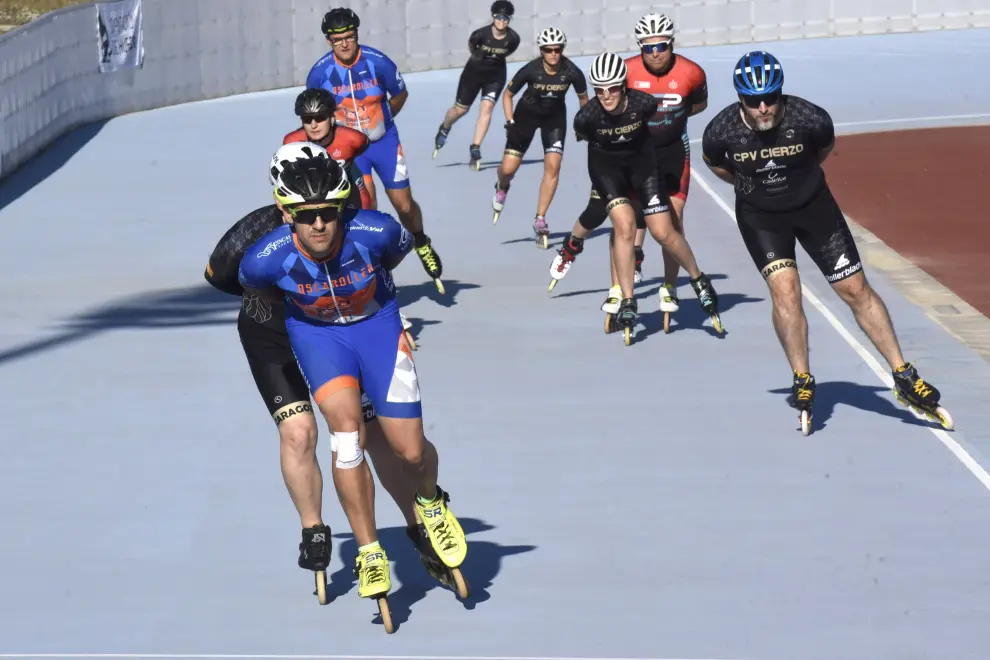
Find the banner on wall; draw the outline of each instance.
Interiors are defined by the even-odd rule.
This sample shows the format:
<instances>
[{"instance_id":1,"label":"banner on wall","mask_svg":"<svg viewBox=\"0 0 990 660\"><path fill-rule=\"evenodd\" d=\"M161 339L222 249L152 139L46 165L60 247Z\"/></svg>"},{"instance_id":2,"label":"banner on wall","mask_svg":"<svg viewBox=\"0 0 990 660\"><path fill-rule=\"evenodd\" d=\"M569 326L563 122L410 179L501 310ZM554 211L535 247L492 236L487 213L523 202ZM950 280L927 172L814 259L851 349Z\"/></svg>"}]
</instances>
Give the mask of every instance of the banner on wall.
<instances>
[{"instance_id":1,"label":"banner on wall","mask_svg":"<svg viewBox=\"0 0 990 660\"><path fill-rule=\"evenodd\" d=\"M143 42L142 9L141 0L118 0L113 2L96 2L99 40L99 66L102 73L112 72L129 68L142 68L144 56Z\"/></svg>"}]
</instances>

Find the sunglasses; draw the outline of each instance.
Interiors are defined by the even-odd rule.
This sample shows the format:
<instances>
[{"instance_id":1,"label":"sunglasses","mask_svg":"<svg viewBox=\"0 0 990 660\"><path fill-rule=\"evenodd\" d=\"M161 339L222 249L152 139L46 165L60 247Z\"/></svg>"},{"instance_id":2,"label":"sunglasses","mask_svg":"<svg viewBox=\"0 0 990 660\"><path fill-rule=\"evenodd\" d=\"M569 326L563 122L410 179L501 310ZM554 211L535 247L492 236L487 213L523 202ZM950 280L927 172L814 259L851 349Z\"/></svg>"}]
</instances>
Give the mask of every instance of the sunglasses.
<instances>
[{"instance_id":1,"label":"sunglasses","mask_svg":"<svg viewBox=\"0 0 990 660\"><path fill-rule=\"evenodd\" d=\"M558 54L562 53L563 47L544 47L540 49L543 53L552 54Z\"/></svg>"},{"instance_id":2,"label":"sunglasses","mask_svg":"<svg viewBox=\"0 0 990 660\"><path fill-rule=\"evenodd\" d=\"M607 93L611 96L617 96L625 90L625 86L620 84L618 85L614 85L607 87L596 87L595 89L596 93L600 94Z\"/></svg>"},{"instance_id":3,"label":"sunglasses","mask_svg":"<svg viewBox=\"0 0 990 660\"><path fill-rule=\"evenodd\" d=\"M301 116L302 124L315 123L321 123L329 120L330 116L327 114L318 114L314 115L305 115Z\"/></svg>"},{"instance_id":4,"label":"sunglasses","mask_svg":"<svg viewBox=\"0 0 990 660\"><path fill-rule=\"evenodd\" d=\"M670 41L663 42L652 44L641 44L641 52L644 54L656 54L666 52L670 47Z\"/></svg>"},{"instance_id":5,"label":"sunglasses","mask_svg":"<svg viewBox=\"0 0 990 660\"><path fill-rule=\"evenodd\" d=\"M336 219L339 215L343 206L336 203L315 208L300 209L293 207L287 207L287 210L294 221L303 224L310 225L315 223L317 217L322 217L324 221Z\"/></svg>"},{"instance_id":6,"label":"sunglasses","mask_svg":"<svg viewBox=\"0 0 990 660\"><path fill-rule=\"evenodd\" d=\"M336 46L341 45L347 43L352 43L356 42L357 38L356 34L351 35L340 37L330 37L329 42L330 40L331 45Z\"/></svg>"},{"instance_id":7,"label":"sunglasses","mask_svg":"<svg viewBox=\"0 0 990 660\"><path fill-rule=\"evenodd\" d=\"M747 107L753 109L758 109L763 102L768 107L773 106L780 102L781 98L781 92L773 92L775 93L752 96L745 95L741 96L742 103Z\"/></svg>"},{"instance_id":8,"label":"sunglasses","mask_svg":"<svg viewBox=\"0 0 990 660\"><path fill-rule=\"evenodd\" d=\"M494 14L493 17L494 20L509 22L510 21L510 17L506 15L502 14Z\"/></svg>"}]
</instances>

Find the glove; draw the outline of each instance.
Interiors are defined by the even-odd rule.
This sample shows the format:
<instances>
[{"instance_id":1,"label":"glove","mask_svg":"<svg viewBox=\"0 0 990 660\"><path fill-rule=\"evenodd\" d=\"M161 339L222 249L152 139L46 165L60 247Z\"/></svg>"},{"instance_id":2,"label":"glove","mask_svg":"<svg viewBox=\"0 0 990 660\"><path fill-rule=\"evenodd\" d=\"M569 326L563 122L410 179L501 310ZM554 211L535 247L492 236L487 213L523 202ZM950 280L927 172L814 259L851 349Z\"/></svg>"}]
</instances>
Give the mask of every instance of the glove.
<instances>
[{"instance_id":1,"label":"glove","mask_svg":"<svg viewBox=\"0 0 990 660\"><path fill-rule=\"evenodd\" d=\"M514 124L514 120L510 119L505 122L504 127L507 136L509 135L510 127L515 125Z\"/></svg>"}]
</instances>

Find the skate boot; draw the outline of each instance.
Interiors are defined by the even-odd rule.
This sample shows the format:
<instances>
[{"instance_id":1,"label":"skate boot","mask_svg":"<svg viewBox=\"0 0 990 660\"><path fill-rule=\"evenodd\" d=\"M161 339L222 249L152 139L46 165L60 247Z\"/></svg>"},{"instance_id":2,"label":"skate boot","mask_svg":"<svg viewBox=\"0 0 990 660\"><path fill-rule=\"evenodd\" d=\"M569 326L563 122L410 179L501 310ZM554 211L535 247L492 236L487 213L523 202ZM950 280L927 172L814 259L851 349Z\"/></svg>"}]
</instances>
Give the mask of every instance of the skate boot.
<instances>
[{"instance_id":1,"label":"skate boot","mask_svg":"<svg viewBox=\"0 0 990 660\"><path fill-rule=\"evenodd\" d=\"M724 331L718 311L718 299L717 294L709 278L703 273L696 279L690 280L691 285L695 292L703 309L710 315L715 329L718 334L722 334Z\"/></svg>"},{"instance_id":2,"label":"skate boot","mask_svg":"<svg viewBox=\"0 0 990 660\"><path fill-rule=\"evenodd\" d=\"M940 399L940 391L920 377L914 365L909 362L892 372L894 383L893 391L897 400L903 405L908 406L918 413L922 414L932 421L937 421L947 430L953 430L954 424L952 417L946 409L939 405Z\"/></svg>"},{"instance_id":3,"label":"skate boot","mask_svg":"<svg viewBox=\"0 0 990 660\"><path fill-rule=\"evenodd\" d=\"M799 411L799 418L803 435L808 436L811 431L812 410L816 388L816 381L810 373L802 373L794 372L791 394L788 401L791 406Z\"/></svg>"},{"instance_id":4,"label":"skate boot","mask_svg":"<svg viewBox=\"0 0 990 660\"><path fill-rule=\"evenodd\" d=\"M660 287L658 292L659 306L664 315L664 321L663 325L665 334L670 332L670 322L671 314L676 313L679 309L679 299L676 290L676 284L665 284Z\"/></svg>"},{"instance_id":5,"label":"skate boot","mask_svg":"<svg viewBox=\"0 0 990 660\"><path fill-rule=\"evenodd\" d=\"M613 284L609 289L606 300L601 306L601 310L607 314L614 315L618 313L622 296L621 286L617 284Z\"/></svg>"},{"instance_id":6,"label":"skate boot","mask_svg":"<svg viewBox=\"0 0 990 660\"><path fill-rule=\"evenodd\" d=\"M583 251L584 239L576 238L572 235L568 236L563 243L552 263L550 269L551 280L547 291L552 291L558 281L563 278L578 255Z\"/></svg>"},{"instance_id":7,"label":"skate boot","mask_svg":"<svg viewBox=\"0 0 990 660\"><path fill-rule=\"evenodd\" d=\"M549 245L549 235L550 231L545 219L543 216L536 216L533 226L533 229L535 233L537 245L543 249L548 249Z\"/></svg>"},{"instance_id":8,"label":"skate boot","mask_svg":"<svg viewBox=\"0 0 990 660\"><path fill-rule=\"evenodd\" d=\"M431 577L435 579L445 586L457 592L461 598L466 598L470 595L466 581L458 568L449 568L442 562L433 547L423 522L406 528L407 535L412 542L419 555L420 561Z\"/></svg>"},{"instance_id":9,"label":"skate boot","mask_svg":"<svg viewBox=\"0 0 990 660\"><path fill-rule=\"evenodd\" d=\"M358 593L360 598L374 598L377 602L386 632L390 634L394 631L387 599L387 594L391 588L389 560L377 540L364 550L360 550L355 564L354 573L358 580Z\"/></svg>"},{"instance_id":10,"label":"skate boot","mask_svg":"<svg viewBox=\"0 0 990 660\"><path fill-rule=\"evenodd\" d=\"M637 284L641 283L643 279L642 272L642 266L645 256L642 246L634 246L635 260L634 283Z\"/></svg>"},{"instance_id":11,"label":"skate boot","mask_svg":"<svg viewBox=\"0 0 990 660\"><path fill-rule=\"evenodd\" d=\"M624 334L624 342L627 347L631 344L632 332L634 326L637 319L638 311L638 305L636 299L632 298L621 299L617 315L606 313L605 330L606 334L610 334L621 329Z\"/></svg>"},{"instance_id":12,"label":"skate boot","mask_svg":"<svg viewBox=\"0 0 990 660\"><path fill-rule=\"evenodd\" d=\"M480 145L470 145L470 160L469 165L472 169L476 171L480 170L481 158Z\"/></svg>"},{"instance_id":13,"label":"skate boot","mask_svg":"<svg viewBox=\"0 0 990 660\"><path fill-rule=\"evenodd\" d=\"M434 281L442 296L445 292L441 279L443 269L441 260L439 256L432 247L430 238L422 233L422 239L417 238L417 244L416 251L426 272Z\"/></svg>"},{"instance_id":14,"label":"skate boot","mask_svg":"<svg viewBox=\"0 0 990 660\"><path fill-rule=\"evenodd\" d=\"M504 190L499 187L498 181L495 182L495 193L492 202L493 212L494 210L493 224L497 223L497 221L504 207L509 187L508 185Z\"/></svg>"},{"instance_id":15,"label":"skate boot","mask_svg":"<svg viewBox=\"0 0 990 660\"><path fill-rule=\"evenodd\" d=\"M413 337L410 331L412 324L408 320L403 313L400 312L400 317L406 341L408 343L411 350L415 351L417 350L417 346Z\"/></svg>"},{"instance_id":16,"label":"skate boot","mask_svg":"<svg viewBox=\"0 0 990 660\"><path fill-rule=\"evenodd\" d=\"M445 145L450 129L445 127L441 124L435 137L435 148L433 154L433 158L435 159L440 149Z\"/></svg>"},{"instance_id":17,"label":"skate boot","mask_svg":"<svg viewBox=\"0 0 990 660\"><path fill-rule=\"evenodd\" d=\"M331 529L327 526L322 524L302 529L302 540L299 546L299 553L298 564L300 568L314 572L316 587L315 593L318 597L320 604L324 606L327 602L326 588L327 584L326 571L331 559Z\"/></svg>"},{"instance_id":18,"label":"skate boot","mask_svg":"<svg viewBox=\"0 0 990 660\"><path fill-rule=\"evenodd\" d=\"M419 517L423 522L433 549L442 562L448 567L453 568L459 567L466 557L467 547L463 531L458 521L447 505L450 499L449 494L436 485L436 498L432 501L427 501L417 493L415 504Z\"/></svg>"}]
</instances>

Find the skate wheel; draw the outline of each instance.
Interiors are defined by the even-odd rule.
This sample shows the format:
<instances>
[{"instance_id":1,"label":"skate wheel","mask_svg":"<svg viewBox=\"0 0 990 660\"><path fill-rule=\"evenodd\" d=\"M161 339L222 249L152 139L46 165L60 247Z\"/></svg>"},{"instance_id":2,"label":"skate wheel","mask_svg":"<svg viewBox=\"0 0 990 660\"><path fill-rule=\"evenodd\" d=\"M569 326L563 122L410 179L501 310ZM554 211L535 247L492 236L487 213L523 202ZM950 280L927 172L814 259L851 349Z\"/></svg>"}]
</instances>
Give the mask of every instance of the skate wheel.
<instances>
[{"instance_id":1,"label":"skate wheel","mask_svg":"<svg viewBox=\"0 0 990 660\"><path fill-rule=\"evenodd\" d=\"M670 330L670 323L671 317L669 312L664 312L663 327L665 334L669 334Z\"/></svg>"},{"instance_id":2,"label":"skate wheel","mask_svg":"<svg viewBox=\"0 0 990 660\"><path fill-rule=\"evenodd\" d=\"M627 326L624 330L624 344L628 347L631 343L632 333L632 329Z\"/></svg>"},{"instance_id":3,"label":"skate wheel","mask_svg":"<svg viewBox=\"0 0 990 660\"><path fill-rule=\"evenodd\" d=\"M606 312L605 319L604 330L606 335L611 334L614 330L612 323L613 317L611 313Z\"/></svg>"},{"instance_id":4,"label":"skate wheel","mask_svg":"<svg viewBox=\"0 0 990 660\"><path fill-rule=\"evenodd\" d=\"M557 282L557 280L552 278L548 287L548 292L552 292Z\"/></svg>"},{"instance_id":5,"label":"skate wheel","mask_svg":"<svg viewBox=\"0 0 990 660\"><path fill-rule=\"evenodd\" d=\"M325 571L315 571L314 573L316 585L316 593L320 605L326 605L328 601L327 598L327 580Z\"/></svg>"},{"instance_id":6,"label":"skate wheel","mask_svg":"<svg viewBox=\"0 0 990 660\"><path fill-rule=\"evenodd\" d=\"M454 579L457 594L462 600L467 599L470 595L470 591L468 583L459 568L455 568L449 569Z\"/></svg>"},{"instance_id":7,"label":"skate wheel","mask_svg":"<svg viewBox=\"0 0 990 660\"><path fill-rule=\"evenodd\" d=\"M386 596L383 595L376 598L378 604L379 610L386 633L391 635L394 631L394 628L390 610Z\"/></svg>"},{"instance_id":8,"label":"skate wheel","mask_svg":"<svg viewBox=\"0 0 990 660\"><path fill-rule=\"evenodd\" d=\"M442 282L439 278L438 278L434 280L436 286L440 294L443 295L445 294L445 289Z\"/></svg>"},{"instance_id":9,"label":"skate wheel","mask_svg":"<svg viewBox=\"0 0 990 660\"><path fill-rule=\"evenodd\" d=\"M948 411L940 406L935 409L935 413L939 422L943 428L950 431L954 429L954 420Z\"/></svg>"},{"instance_id":10,"label":"skate wheel","mask_svg":"<svg viewBox=\"0 0 990 660\"><path fill-rule=\"evenodd\" d=\"M806 410L802 410L800 414L801 431L804 436L810 435L811 429L811 415L810 411Z\"/></svg>"},{"instance_id":11,"label":"skate wheel","mask_svg":"<svg viewBox=\"0 0 990 660\"><path fill-rule=\"evenodd\" d=\"M537 237L537 245L543 249L548 249L549 245L549 239L548 235L544 234Z\"/></svg>"},{"instance_id":12,"label":"skate wheel","mask_svg":"<svg viewBox=\"0 0 990 660\"><path fill-rule=\"evenodd\" d=\"M496 224L499 218L500 214L500 212L496 211L493 215L493 225Z\"/></svg>"},{"instance_id":13,"label":"skate wheel","mask_svg":"<svg viewBox=\"0 0 990 660\"><path fill-rule=\"evenodd\" d=\"M716 331L720 335L724 333L724 328L718 315L719 314L712 314L712 320L713 326Z\"/></svg>"},{"instance_id":14,"label":"skate wheel","mask_svg":"<svg viewBox=\"0 0 990 660\"><path fill-rule=\"evenodd\" d=\"M411 334L408 330L404 330L405 338L411 350L415 351L419 349L418 348L414 339Z\"/></svg>"},{"instance_id":15,"label":"skate wheel","mask_svg":"<svg viewBox=\"0 0 990 660\"><path fill-rule=\"evenodd\" d=\"M433 153L433 159L435 159L437 157L439 150L440 149L435 149Z\"/></svg>"}]
</instances>

